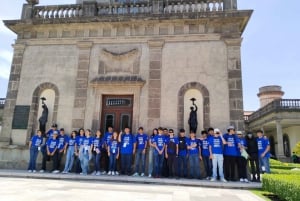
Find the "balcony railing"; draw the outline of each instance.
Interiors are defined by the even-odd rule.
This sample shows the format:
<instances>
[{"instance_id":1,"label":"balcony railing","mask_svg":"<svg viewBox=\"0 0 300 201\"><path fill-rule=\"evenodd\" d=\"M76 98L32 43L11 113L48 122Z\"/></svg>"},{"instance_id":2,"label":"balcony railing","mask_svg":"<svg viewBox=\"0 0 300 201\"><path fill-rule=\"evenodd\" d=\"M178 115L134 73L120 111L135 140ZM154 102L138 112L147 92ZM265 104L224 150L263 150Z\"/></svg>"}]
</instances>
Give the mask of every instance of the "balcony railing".
<instances>
[{"instance_id":1,"label":"balcony railing","mask_svg":"<svg viewBox=\"0 0 300 201\"><path fill-rule=\"evenodd\" d=\"M261 117L274 112L276 113L279 112L293 112L295 111L300 112L300 99L279 99L273 101L268 104L250 115L244 115L244 120L250 122L255 120Z\"/></svg>"},{"instance_id":2,"label":"balcony railing","mask_svg":"<svg viewBox=\"0 0 300 201\"><path fill-rule=\"evenodd\" d=\"M224 10L224 5L223 0L191 0L187 1L183 0L166 0L162 1L146 0L135 0L135 1L111 3L80 4L63 5L47 6L33 6L33 12L32 17L36 19L51 19L70 18L98 16L121 15L154 14L162 14L183 13L187 13L216 12Z\"/></svg>"},{"instance_id":3,"label":"balcony railing","mask_svg":"<svg viewBox=\"0 0 300 201\"><path fill-rule=\"evenodd\" d=\"M5 104L5 98L0 98L0 109L3 109Z\"/></svg>"}]
</instances>

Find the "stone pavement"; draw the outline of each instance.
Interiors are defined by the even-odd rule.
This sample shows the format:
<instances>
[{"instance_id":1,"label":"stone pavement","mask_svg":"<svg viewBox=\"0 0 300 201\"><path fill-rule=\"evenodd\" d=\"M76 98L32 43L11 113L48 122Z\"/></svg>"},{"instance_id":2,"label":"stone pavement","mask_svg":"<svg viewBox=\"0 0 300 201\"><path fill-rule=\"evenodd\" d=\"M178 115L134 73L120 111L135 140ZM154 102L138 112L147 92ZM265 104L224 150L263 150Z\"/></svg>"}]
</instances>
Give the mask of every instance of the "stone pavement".
<instances>
[{"instance_id":1,"label":"stone pavement","mask_svg":"<svg viewBox=\"0 0 300 201\"><path fill-rule=\"evenodd\" d=\"M160 186L152 184L146 184L112 183L108 183L100 181L83 181L77 180L75 181L38 179L18 178L11 178L8 177L0 179L0 197L1 201L33 201L37 200L42 201L83 201L87 200L102 201L185 201L199 201L203 200L208 201L264 201L247 190L225 189L198 187L174 186L170 186L168 185Z\"/></svg>"},{"instance_id":2,"label":"stone pavement","mask_svg":"<svg viewBox=\"0 0 300 201\"><path fill-rule=\"evenodd\" d=\"M103 175L99 176L87 175L87 176L76 174L70 173L72 174L64 174L58 173L60 174L44 173L29 173L24 170L10 170L0 169L0 177L26 178L39 179L65 180L74 180L99 182L120 183L152 184L161 185L180 186L203 187L221 188L232 189L257 189L261 188L261 183L252 183L230 182L225 183L221 182L211 182L206 180L186 179L181 179L155 178L142 177L122 176L111 176Z\"/></svg>"}]
</instances>

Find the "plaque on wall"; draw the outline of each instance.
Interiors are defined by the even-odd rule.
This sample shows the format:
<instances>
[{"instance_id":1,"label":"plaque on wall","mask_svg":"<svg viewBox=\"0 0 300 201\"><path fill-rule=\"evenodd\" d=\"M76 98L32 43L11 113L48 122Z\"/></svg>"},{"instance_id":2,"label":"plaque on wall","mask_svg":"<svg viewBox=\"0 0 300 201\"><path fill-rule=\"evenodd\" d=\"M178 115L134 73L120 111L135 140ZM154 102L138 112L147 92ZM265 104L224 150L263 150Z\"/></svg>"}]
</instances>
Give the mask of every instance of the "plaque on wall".
<instances>
[{"instance_id":1,"label":"plaque on wall","mask_svg":"<svg viewBox=\"0 0 300 201\"><path fill-rule=\"evenodd\" d=\"M12 129L27 129L29 116L30 108L30 106L22 105L17 105L16 107L15 105L13 120L12 125Z\"/></svg>"}]
</instances>

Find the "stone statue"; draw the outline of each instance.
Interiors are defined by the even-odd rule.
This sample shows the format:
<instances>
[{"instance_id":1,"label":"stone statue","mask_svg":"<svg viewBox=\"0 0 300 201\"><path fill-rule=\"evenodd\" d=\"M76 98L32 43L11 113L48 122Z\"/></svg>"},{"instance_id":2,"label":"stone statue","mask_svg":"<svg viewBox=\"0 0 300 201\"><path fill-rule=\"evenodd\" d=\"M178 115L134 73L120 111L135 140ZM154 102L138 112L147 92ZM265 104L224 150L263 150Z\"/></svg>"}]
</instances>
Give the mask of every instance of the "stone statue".
<instances>
[{"instance_id":1,"label":"stone statue","mask_svg":"<svg viewBox=\"0 0 300 201\"><path fill-rule=\"evenodd\" d=\"M198 123L197 118L197 111L198 109L196 104L194 102L197 100L194 98L189 99L191 100L193 104L194 105L190 107L191 110L188 122L190 128L190 132L194 131L196 134L197 130Z\"/></svg>"},{"instance_id":2,"label":"stone statue","mask_svg":"<svg viewBox=\"0 0 300 201\"><path fill-rule=\"evenodd\" d=\"M39 119L40 128L39 128L42 134L44 134L46 130L46 125L48 118L48 108L46 104L45 103L46 98L44 97L41 98L42 102L42 107L43 109L41 117Z\"/></svg>"}]
</instances>

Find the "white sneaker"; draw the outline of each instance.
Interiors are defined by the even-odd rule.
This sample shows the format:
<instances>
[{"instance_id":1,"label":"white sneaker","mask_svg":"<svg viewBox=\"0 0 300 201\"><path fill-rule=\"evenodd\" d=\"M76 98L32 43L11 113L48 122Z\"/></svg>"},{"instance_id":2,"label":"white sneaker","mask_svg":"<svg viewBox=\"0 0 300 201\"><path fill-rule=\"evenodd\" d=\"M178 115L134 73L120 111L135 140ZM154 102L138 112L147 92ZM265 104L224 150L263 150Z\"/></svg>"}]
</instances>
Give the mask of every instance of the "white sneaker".
<instances>
[{"instance_id":1,"label":"white sneaker","mask_svg":"<svg viewBox=\"0 0 300 201\"><path fill-rule=\"evenodd\" d=\"M244 179L242 178L240 178L240 182L244 182Z\"/></svg>"},{"instance_id":2,"label":"white sneaker","mask_svg":"<svg viewBox=\"0 0 300 201\"><path fill-rule=\"evenodd\" d=\"M96 176L100 176L101 175L100 171L97 171L96 174Z\"/></svg>"},{"instance_id":3,"label":"white sneaker","mask_svg":"<svg viewBox=\"0 0 300 201\"><path fill-rule=\"evenodd\" d=\"M114 170L113 172L112 170L112 176L116 175L115 174Z\"/></svg>"},{"instance_id":4,"label":"white sneaker","mask_svg":"<svg viewBox=\"0 0 300 201\"><path fill-rule=\"evenodd\" d=\"M150 174L147 176L150 178L153 176Z\"/></svg>"},{"instance_id":5,"label":"white sneaker","mask_svg":"<svg viewBox=\"0 0 300 201\"><path fill-rule=\"evenodd\" d=\"M102 175L106 175L106 171L102 171L101 173Z\"/></svg>"},{"instance_id":6,"label":"white sneaker","mask_svg":"<svg viewBox=\"0 0 300 201\"><path fill-rule=\"evenodd\" d=\"M131 176L138 176L140 175L136 172Z\"/></svg>"},{"instance_id":7,"label":"white sneaker","mask_svg":"<svg viewBox=\"0 0 300 201\"><path fill-rule=\"evenodd\" d=\"M217 180L215 178L211 178L210 181L213 182Z\"/></svg>"},{"instance_id":8,"label":"white sneaker","mask_svg":"<svg viewBox=\"0 0 300 201\"><path fill-rule=\"evenodd\" d=\"M34 173L36 173L36 170L31 171Z\"/></svg>"},{"instance_id":9,"label":"white sneaker","mask_svg":"<svg viewBox=\"0 0 300 201\"><path fill-rule=\"evenodd\" d=\"M60 172L59 170L53 170L52 173L56 174Z\"/></svg>"},{"instance_id":10,"label":"white sneaker","mask_svg":"<svg viewBox=\"0 0 300 201\"><path fill-rule=\"evenodd\" d=\"M210 177L206 177L206 180L210 180Z\"/></svg>"},{"instance_id":11,"label":"white sneaker","mask_svg":"<svg viewBox=\"0 0 300 201\"><path fill-rule=\"evenodd\" d=\"M223 178L220 180L225 183L227 182L227 180Z\"/></svg>"},{"instance_id":12,"label":"white sneaker","mask_svg":"<svg viewBox=\"0 0 300 201\"><path fill-rule=\"evenodd\" d=\"M143 177L146 175L143 173L142 172L140 176Z\"/></svg>"},{"instance_id":13,"label":"white sneaker","mask_svg":"<svg viewBox=\"0 0 300 201\"><path fill-rule=\"evenodd\" d=\"M38 172L43 173L46 171L42 169Z\"/></svg>"},{"instance_id":14,"label":"white sneaker","mask_svg":"<svg viewBox=\"0 0 300 201\"><path fill-rule=\"evenodd\" d=\"M108 173L108 175L111 175L112 174L110 170Z\"/></svg>"},{"instance_id":15,"label":"white sneaker","mask_svg":"<svg viewBox=\"0 0 300 201\"><path fill-rule=\"evenodd\" d=\"M90 175L96 175L97 172L95 171Z\"/></svg>"},{"instance_id":16,"label":"white sneaker","mask_svg":"<svg viewBox=\"0 0 300 201\"><path fill-rule=\"evenodd\" d=\"M63 171L62 174L67 174L67 171Z\"/></svg>"},{"instance_id":17,"label":"white sneaker","mask_svg":"<svg viewBox=\"0 0 300 201\"><path fill-rule=\"evenodd\" d=\"M249 183L248 179L246 178L245 177L244 182Z\"/></svg>"},{"instance_id":18,"label":"white sneaker","mask_svg":"<svg viewBox=\"0 0 300 201\"><path fill-rule=\"evenodd\" d=\"M115 175L119 175L119 172L117 171L115 171Z\"/></svg>"},{"instance_id":19,"label":"white sneaker","mask_svg":"<svg viewBox=\"0 0 300 201\"><path fill-rule=\"evenodd\" d=\"M32 170L28 170L28 173L32 173Z\"/></svg>"}]
</instances>

